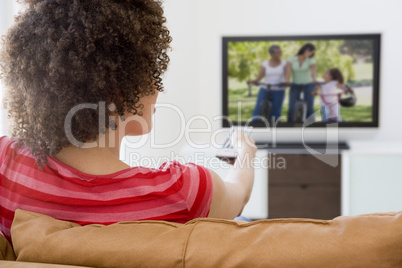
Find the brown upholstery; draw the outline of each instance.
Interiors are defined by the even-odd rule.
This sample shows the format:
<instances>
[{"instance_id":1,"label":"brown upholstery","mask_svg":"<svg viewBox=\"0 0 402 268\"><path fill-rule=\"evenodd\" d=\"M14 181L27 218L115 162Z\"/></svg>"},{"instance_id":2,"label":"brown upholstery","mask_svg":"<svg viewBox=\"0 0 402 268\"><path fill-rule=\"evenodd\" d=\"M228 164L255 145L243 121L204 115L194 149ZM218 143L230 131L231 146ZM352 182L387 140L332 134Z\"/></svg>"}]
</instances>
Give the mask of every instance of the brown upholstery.
<instances>
[{"instance_id":1,"label":"brown upholstery","mask_svg":"<svg viewBox=\"0 0 402 268\"><path fill-rule=\"evenodd\" d=\"M0 268L45 268L78 268L83 267L81 268L86 268L88 267L76 266L70 266L50 264L34 263L23 262L9 261L0 261Z\"/></svg>"},{"instance_id":2,"label":"brown upholstery","mask_svg":"<svg viewBox=\"0 0 402 268\"><path fill-rule=\"evenodd\" d=\"M17 209L11 231L14 246L18 261L27 261L101 267L367 267L402 267L402 212L394 213L365 215L350 217L338 217L331 221L300 219L261 220L249 223L243 223L226 220L212 219L196 219L184 224L172 223L160 221L144 221L120 223L107 226L97 225L80 226L69 222L56 220L48 216Z\"/></svg>"},{"instance_id":3,"label":"brown upholstery","mask_svg":"<svg viewBox=\"0 0 402 268\"><path fill-rule=\"evenodd\" d=\"M5 237L0 233L0 260L16 261L16 257L15 255L12 247Z\"/></svg>"}]
</instances>

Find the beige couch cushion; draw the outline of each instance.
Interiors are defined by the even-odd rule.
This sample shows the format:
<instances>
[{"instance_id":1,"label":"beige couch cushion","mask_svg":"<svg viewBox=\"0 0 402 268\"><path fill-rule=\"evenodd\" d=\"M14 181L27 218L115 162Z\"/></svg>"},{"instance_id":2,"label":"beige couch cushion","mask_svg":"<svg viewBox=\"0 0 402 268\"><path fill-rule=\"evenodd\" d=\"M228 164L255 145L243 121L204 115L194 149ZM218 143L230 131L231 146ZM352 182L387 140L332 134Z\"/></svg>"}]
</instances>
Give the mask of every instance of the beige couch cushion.
<instances>
[{"instance_id":1,"label":"beige couch cushion","mask_svg":"<svg viewBox=\"0 0 402 268\"><path fill-rule=\"evenodd\" d=\"M21 262L11 261L2 261L1 259L0 264L0 268L90 268L88 267L77 266L73 266L67 265L69 266L63 265L48 264L36 263Z\"/></svg>"},{"instance_id":2,"label":"beige couch cushion","mask_svg":"<svg viewBox=\"0 0 402 268\"><path fill-rule=\"evenodd\" d=\"M27 261L101 267L321 267L402 267L402 212L396 213L366 215L351 217L338 217L331 221L300 219L288 219L262 220L249 223L241 223L227 220L211 219L196 219L184 224L171 223L159 221L126 222L107 226L97 225L82 226L64 221L56 220L48 216L17 209L11 231L14 248L19 261Z\"/></svg>"},{"instance_id":3,"label":"beige couch cushion","mask_svg":"<svg viewBox=\"0 0 402 268\"><path fill-rule=\"evenodd\" d=\"M15 255L12 247L6 238L0 233L0 260L14 261L16 260L16 256Z\"/></svg>"}]
</instances>

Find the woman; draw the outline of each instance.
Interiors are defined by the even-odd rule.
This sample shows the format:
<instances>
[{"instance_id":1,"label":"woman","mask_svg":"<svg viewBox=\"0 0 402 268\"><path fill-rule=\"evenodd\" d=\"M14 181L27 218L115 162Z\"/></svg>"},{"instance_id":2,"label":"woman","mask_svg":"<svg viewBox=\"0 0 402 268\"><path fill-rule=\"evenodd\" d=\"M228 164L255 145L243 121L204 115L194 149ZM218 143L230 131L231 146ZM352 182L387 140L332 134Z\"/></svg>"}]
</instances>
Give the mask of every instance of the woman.
<instances>
[{"instance_id":1,"label":"woman","mask_svg":"<svg viewBox=\"0 0 402 268\"><path fill-rule=\"evenodd\" d=\"M164 220L184 223L196 217L216 217L231 219L239 215L250 196L253 183L254 172L251 162L257 149L252 140L239 133L236 144L240 161L246 160L242 167L237 162L225 182L214 172L204 167L190 163L184 164L174 161L164 163L159 168L131 167L118 159L122 137L148 134L152 128L152 116L159 92L163 90L161 76L167 68L169 59L166 53L171 39L159 0L117 1L80 0L76 1L42 0L26 0L27 6L25 11L5 36L0 57L3 79L8 89L6 103L13 126L11 138L5 136L0 138L0 230L10 240L10 227L17 207L82 224L98 223L107 224L128 220Z\"/></svg>"},{"instance_id":2,"label":"woman","mask_svg":"<svg viewBox=\"0 0 402 268\"><path fill-rule=\"evenodd\" d=\"M282 60L282 51L279 45L272 45L268 51L271 58L268 60L263 62L260 68L260 72L258 76L255 80L250 81L251 84L255 84L261 81L265 77L264 84L280 84L284 82L285 69L287 62ZM262 86L259 91L257 99L256 106L253 113L253 120L259 119L258 116L260 116L260 109L261 103L271 97L272 103L272 110L271 115L265 115L269 120L273 119L275 122L280 119L281 116L283 103L285 95L285 88L280 86L272 86L268 92L267 86Z\"/></svg>"},{"instance_id":3,"label":"woman","mask_svg":"<svg viewBox=\"0 0 402 268\"><path fill-rule=\"evenodd\" d=\"M290 74L292 74L292 85L290 89L289 98L288 121L290 123L295 122L295 109L296 101L301 99L301 92L303 92L304 100L307 104L307 112L306 114L307 118L314 115L314 97L311 93L315 90L316 76L316 61L313 59L316 49L314 45L309 42L301 47L296 56L289 58L286 68L286 82L289 83L290 81Z\"/></svg>"}]
</instances>

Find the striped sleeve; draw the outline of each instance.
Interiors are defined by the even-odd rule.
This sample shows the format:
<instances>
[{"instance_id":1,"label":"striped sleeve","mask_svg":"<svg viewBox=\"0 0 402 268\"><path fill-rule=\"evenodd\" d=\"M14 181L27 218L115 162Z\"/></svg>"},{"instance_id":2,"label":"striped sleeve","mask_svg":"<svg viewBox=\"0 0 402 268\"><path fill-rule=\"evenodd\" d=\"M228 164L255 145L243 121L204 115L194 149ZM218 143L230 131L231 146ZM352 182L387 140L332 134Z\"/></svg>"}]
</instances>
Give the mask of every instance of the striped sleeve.
<instances>
[{"instance_id":1,"label":"striped sleeve","mask_svg":"<svg viewBox=\"0 0 402 268\"><path fill-rule=\"evenodd\" d=\"M202 166L191 163L187 163L182 165L183 183L182 192L187 204L190 218L206 217L208 216L212 199L213 191L213 185L211 175L208 169Z\"/></svg>"},{"instance_id":2,"label":"striped sleeve","mask_svg":"<svg viewBox=\"0 0 402 268\"><path fill-rule=\"evenodd\" d=\"M3 163L6 152L6 149L8 145L11 141L10 140L7 136L4 136L0 137L0 166Z\"/></svg>"},{"instance_id":3,"label":"striped sleeve","mask_svg":"<svg viewBox=\"0 0 402 268\"><path fill-rule=\"evenodd\" d=\"M191 163L181 164L177 161L173 161L175 167L179 169L181 174L181 178L182 186L181 190L183 198L186 202L189 215L189 218L193 219L200 217L207 217L209 213L212 199L213 191L213 184L211 175L208 169L202 166Z\"/></svg>"}]
</instances>

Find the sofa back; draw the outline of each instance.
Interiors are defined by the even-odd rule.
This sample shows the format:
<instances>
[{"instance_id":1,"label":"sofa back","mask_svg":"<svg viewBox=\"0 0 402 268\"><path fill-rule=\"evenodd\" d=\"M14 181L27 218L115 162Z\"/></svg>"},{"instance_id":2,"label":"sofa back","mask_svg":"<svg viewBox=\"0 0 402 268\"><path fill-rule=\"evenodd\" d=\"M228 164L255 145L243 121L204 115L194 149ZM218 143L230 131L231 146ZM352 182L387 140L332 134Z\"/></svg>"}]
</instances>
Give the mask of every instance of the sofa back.
<instances>
[{"instance_id":1,"label":"sofa back","mask_svg":"<svg viewBox=\"0 0 402 268\"><path fill-rule=\"evenodd\" d=\"M17 209L11 231L13 243L18 261L54 263L95 267L235 267L377 267L402 267L402 212L396 213L375 214L350 217L338 217L331 221L304 219L281 219L265 220L243 223L227 220L204 218L193 220L185 224L172 223L161 221L146 221L124 222L106 226L100 225L80 226L76 224L54 219L48 216Z\"/></svg>"}]
</instances>

